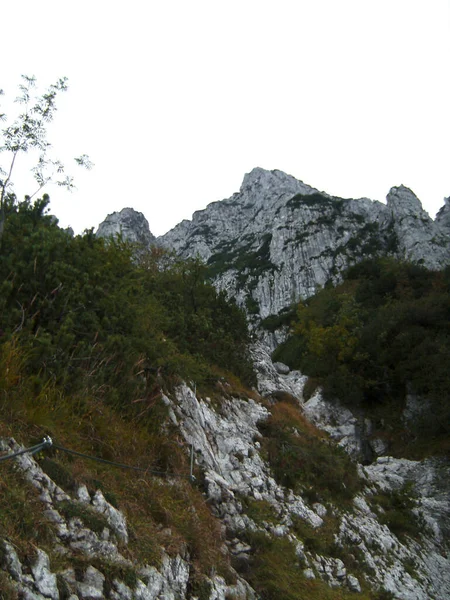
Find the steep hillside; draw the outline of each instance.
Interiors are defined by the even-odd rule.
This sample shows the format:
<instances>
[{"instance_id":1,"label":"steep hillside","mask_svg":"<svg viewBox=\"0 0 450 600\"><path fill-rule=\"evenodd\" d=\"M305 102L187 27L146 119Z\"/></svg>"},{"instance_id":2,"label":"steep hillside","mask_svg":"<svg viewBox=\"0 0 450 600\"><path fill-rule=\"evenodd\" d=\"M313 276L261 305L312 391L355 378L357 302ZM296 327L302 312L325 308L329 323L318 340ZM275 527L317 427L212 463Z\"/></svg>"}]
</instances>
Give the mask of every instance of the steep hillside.
<instances>
[{"instance_id":1,"label":"steep hillside","mask_svg":"<svg viewBox=\"0 0 450 600\"><path fill-rule=\"evenodd\" d=\"M381 458L370 467L360 467L305 419L298 402L287 390L294 389L301 396L299 374L277 375L267 356L259 355L259 386L275 390L266 399L228 384L224 379L208 396L181 383L147 408L146 419L125 419L97 398L67 398L55 387L33 399L11 355L3 353L2 385L5 392L1 425L0 458L23 448L10 437L12 433L28 445L51 433L54 446L48 446L34 458L28 454L0 463L0 491L2 506L0 525L0 586L3 600L30 599L183 600L268 599L306 600L359 598L369 600L447 598L450 591L448 551L449 530L448 465L437 460L420 462ZM195 458L192 472L189 466L190 447ZM123 468L123 463L134 467L138 472Z\"/></svg>"},{"instance_id":2,"label":"steep hillside","mask_svg":"<svg viewBox=\"0 0 450 600\"><path fill-rule=\"evenodd\" d=\"M273 365L265 347L250 337L244 312L207 282L208 270L200 260L182 259L154 246L149 252L142 248L142 234L129 243L120 219L112 219L112 233L122 232L124 237L72 236L46 214L48 199L19 203L10 198L1 259L0 420L0 593L1 600L229 600L402 599L407 600L446 599L450 596L448 460L422 452L419 460L383 456L386 446L375 417L365 418L358 403L350 406L338 401L322 381L323 391L301 373L283 364ZM316 325L315 333L295 346L294 359L305 360L303 349L324 351L333 365L331 349L347 360L342 365L350 370L352 360L373 359L349 354L369 312L356 310L358 277L333 299L330 287L310 303L314 318L296 323L293 333L302 336L307 323ZM384 309L385 293L392 294L385 310L399 302L395 315L402 315L406 298L410 317L416 314L410 295L430 287L421 300L433 328L447 309L445 280L417 266L410 281L396 261L392 262L397 278L380 279L379 298L366 287L365 292ZM437 249L430 267L445 262L445 247L428 238L431 231L445 237L445 217L440 226L424 220L418 229L425 237L401 235L403 221L387 226L380 238L390 249L392 231L397 228L398 246L421 261L420 248ZM277 171L268 178L257 172L247 177L248 190L256 189L253 179L256 175L262 192L283 186L292 211L300 198L320 221L317 192ZM271 277L271 267L250 245L244 253L247 292L258 289L247 282ZM329 218L338 200L320 195ZM240 209L229 214L233 229L241 227ZM444 326L436 339L445 355L447 344ZM402 209L408 228L417 222L410 210ZM334 326L349 334L333 345ZM235 259L227 273L216 270L219 282L241 263ZM368 462L362 446L370 441L373 454ZM392 205L402 205L406 191L400 190ZM129 209L122 213L130 224L137 215ZM269 256L273 238L261 242ZM425 372L417 378L429 387ZM340 302L352 293L354 302ZM330 322L318 320L325 313Z\"/></svg>"},{"instance_id":3,"label":"steep hillside","mask_svg":"<svg viewBox=\"0 0 450 600\"><path fill-rule=\"evenodd\" d=\"M446 368L450 359L450 270L432 271L411 263L401 263L391 258L359 262L345 273L343 283L335 287L329 286L298 305L291 315L290 336L274 352L274 358L309 375L307 389L310 396L319 385L328 401L338 398L349 408L373 423L369 428L361 424L367 434L368 446L375 437L382 448L382 452L410 458L419 458L433 454L450 455L450 379ZM280 319L268 318L262 325L271 329L278 326ZM373 460L373 455L366 451L366 460Z\"/></svg>"}]
</instances>

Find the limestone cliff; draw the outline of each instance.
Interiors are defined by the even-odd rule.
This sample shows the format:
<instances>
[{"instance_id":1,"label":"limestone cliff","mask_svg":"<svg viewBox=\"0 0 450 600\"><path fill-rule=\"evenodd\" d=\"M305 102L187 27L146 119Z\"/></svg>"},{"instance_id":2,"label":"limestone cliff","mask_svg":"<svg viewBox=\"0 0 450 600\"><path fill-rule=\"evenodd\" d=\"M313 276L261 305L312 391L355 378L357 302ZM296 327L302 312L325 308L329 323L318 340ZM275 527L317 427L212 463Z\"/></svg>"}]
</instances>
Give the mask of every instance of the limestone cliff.
<instances>
[{"instance_id":1,"label":"limestone cliff","mask_svg":"<svg viewBox=\"0 0 450 600\"><path fill-rule=\"evenodd\" d=\"M26 479L22 485L37 489L42 507L42 519L54 523L54 542L50 549L35 547L29 557L21 557L4 534L0 534L0 567L7 576L2 579L11 598L69 600L181 600L185 599L220 600L235 598L251 600L260 597L248 582L260 583L252 572L257 566L254 556L266 546L286 555L284 560L302 586L315 585L308 598L330 597L342 598L346 590L363 599L387 597L408 600L446 599L450 593L450 574L448 554L449 510L447 487L449 467L445 461L435 459L419 462L381 456L372 466L358 467L360 482L354 495L342 503L342 490L331 500L312 496L308 486L301 485L294 491L275 479L263 425L276 407L279 394L290 394L298 403L298 410L306 409L302 397L304 378L298 373L278 374L263 349L255 349L259 388L271 398L272 406L268 408L261 397L239 397L228 393L225 382L221 398L202 397L184 383L164 397L172 427L177 428L186 447L193 446L196 464L202 475L205 502L222 522L226 540L223 550L236 570L233 583L213 572L205 577L201 588L194 593L189 551L174 555L162 547L158 564L147 564L130 559L127 548L132 532L123 513L110 504L100 490L90 491L82 483L69 493L57 485L30 455L19 456L15 459L17 471ZM1 453L20 449L12 439L0 439ZM398 523L398 509L390 503L392 495L403 501L401 519ZM160 485L177 486L177 480L170 477ZM405 532L404 518L411 520ZM141 476L143 484L152 473ZM327 587L337 590L335 597ZM25 489L24 498L32 495Z\"/></svg>"},{"instance_id":2,"label":"limestone cliff","mask_svg":"<svg viewBox=\"0 0 450 600\"><path fill-rule=\"evenodd\" d=\"M278 170L270 171L256 168L245 175L240 191L228 199L210 204L203 210L195 212L191 220L185 220L163 236L156 239L156 243L184 257L199 257L208 264L216 286L225 290L252 314L262 318L276 313L302 298L307 297L329 281L337 282L344 268L367 257L387 255L421 264L431 269L439 269L450 263L450 249L448 205L442 208L435 221L430 218L413 192L404 186L393 187L388 194L386 204L368 199L342 199L319 191ZM151 243L155 240L148 230L148 225L142 214L126 209L111 215L99 227L98 234L104 236L122 232L125 238Z\"/></svg>"},{"instance_id":3,"label":"limestone cliff","mask_svg":"<svg viewBox=\"0 0 450 600\"><path fill-rule=\"evenodd\" d=\"M204 210L194 213L192 221L184 221L159 239L158 243L186 257L200 256L210 267L219 288L225 289L252 313L265 317L270 314L275 314L300 298L309 296L330 280L336 282L345 267L366 257L384 255L417 262L431 269L439 269L450 262L450 242L444 214L435 223L423 209L419 200L412 191L403 186L392 188L387 197L387 205L364 198L355 200L338 198L322 193L279 171L268 171L258 168L245 176L240 191L230 199L211 204Z\"/></svg>"},{"instance_id":4,"label":"limestone cliff","mask_svg":"<svg viewBox=\"0 0 450 600\"><path fill-rule=\"evenodd\" d=\"M155 238L150 231L148 222L144 215L131 208L124 208L119 212L115 212L107 216L105 220L100 224L96 233L97 236L106 238L120 235L125 239L131 242L147 247L155 242Z\"/></svg>"}]
</instances>

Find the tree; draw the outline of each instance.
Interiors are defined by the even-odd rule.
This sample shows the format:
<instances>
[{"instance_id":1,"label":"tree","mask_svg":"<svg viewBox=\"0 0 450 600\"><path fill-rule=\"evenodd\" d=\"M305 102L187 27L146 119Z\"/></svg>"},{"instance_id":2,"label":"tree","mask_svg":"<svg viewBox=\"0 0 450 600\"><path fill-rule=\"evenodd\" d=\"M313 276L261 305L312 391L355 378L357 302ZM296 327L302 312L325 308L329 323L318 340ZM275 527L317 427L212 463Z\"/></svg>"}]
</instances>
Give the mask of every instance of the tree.
<instances>
[{"instance_id":1,"label":"tree","mask_svg":"<svg viewBox=\"0 0 450 600\"><path fill-rule=\"evenodd\" d=\"M2 239L4 227L7 216L7 208L8 202L15 202L12 177L17 160L20 154L26 154L31 151L35 151L38 156L31 170L37 185L28 198L31 198L40 192L47 184L52 183L70 190L74 188L73 177L66 174L65 167L61 161L51 157L52 144L47 140L47 126L53 120L56 109L56 99L60 93L67 91L68 87L67 78L60 78L39 96L36 92L36 78L22 75L19 87L19 95L14 101L24 108L15 119L8 121L6 114L0 111L0 120L7 124L1 132L0 153L3 159L0 165L0 240ZM89 169L93 166L88 155L84 154L74 159L76 163ZM0 96L4 95L4 91L0 89Z\"/></svg>"}]
</instances>

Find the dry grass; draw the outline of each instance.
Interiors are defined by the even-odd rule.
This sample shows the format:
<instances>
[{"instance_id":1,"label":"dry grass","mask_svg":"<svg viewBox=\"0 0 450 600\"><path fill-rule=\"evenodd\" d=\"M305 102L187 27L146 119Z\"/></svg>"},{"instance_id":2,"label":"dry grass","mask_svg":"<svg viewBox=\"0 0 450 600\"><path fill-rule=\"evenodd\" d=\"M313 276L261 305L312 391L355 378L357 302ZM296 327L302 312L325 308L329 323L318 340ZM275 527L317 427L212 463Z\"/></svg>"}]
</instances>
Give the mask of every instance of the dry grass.
<instances>
[{"instance_id":1,"label":"dry grass","mask_svg":"<svg viewBox=\"0 0 450 600\"><path fill-rule=\"evenodd\" d=\"M66 397L62 391L50 384L35 395L30 380L22 376L20 356L10 347L7 358L3 347L4 358L0 362L1 408L0 435L14 437L19 443L28 446L40 441L44 435L50 435L58 445L90 455L159 472L161 476L150 473L131 471L68 455L55 449L47 450L37 457L45 471L70 493L83 483L92 492L100 488L106 498L126 514L130 532L130 542L127 548L120 548L130 558L156 565L160 557L160 547L164 546L170 554L189 554L197 572L209 573L212 568L227 571L229 565L220 550L223 540L219 522L211 513L199 489L189 481L189 449L176 431L171 429L167 422L167 410L161 401L153 402L144 417L138 418L132 413L125 417L97 398L87 395ZM2 465L0 484L0 502L9 509L1 513L2 534L26 550L29 534L42 547L51 549L52 543L45 544L46 537L43 532L42 505L25 483L17 479L13 465Z\"/></svg>"},{"instance_id":2,"label":"dry grass","mask_svg":"<svg viewBox=\"0 0 450 600\"><path fill-rule=\"evenodd\" d=\"M304 566L299 563L292 545L286 538L271 538L262 533L248 532L248 541L252 547L251 570L246 574L250 582L258 592L262 600L315 600L347 600L356 596L352 593L342 589L332 589L325 583L317 579L311 580L304 577L303 572ZM365 594L358 594L357 598L361 600L369 600Z\"/></svg>"},{"instance_id":3,"label":"dry grass","mask_svg":"<svg viewBox=\"0 0 450 600\"><path fill-rule=\"evenodd\" d=\"M50 547L54 544L55 533L51 524L43 515L42 504L39 499L37 491L24 480L13 464L7 462L1 464L0 477L0 537L9 541L16 549L22 559L33 556L37 545Z\"/></svg>"},{"instance_id":4,"label":"dry grass","mask_svg":"<svg viewBox=\"0 0 450 600\"><path fill-rule=\"evenodd\" d=\"M281 428L289 428L305 435L313 436L319 439L327 439L327 434L313 425L303 414L302 410L297 401L287 400L284 397L283 400L278 402L271 407L271 421L274 426Z\"/></svg>"},{"instance_id":5,"label":"dry grass","mask_svg":"<svg viewBox=\"0 0 450 600\"><path fill-rule=\"evenodd\" d=\"M270 407L271 417L259 425L264 437L262 442L263 450L278 483L292 489L312 501L340 503L345 506L361 488L361 482L357 474L356 466L344 451L331 442L325 432L319 430L307 420L301 412L301 408L290 400L283 400Z\"/></svg>"}]
</instances>

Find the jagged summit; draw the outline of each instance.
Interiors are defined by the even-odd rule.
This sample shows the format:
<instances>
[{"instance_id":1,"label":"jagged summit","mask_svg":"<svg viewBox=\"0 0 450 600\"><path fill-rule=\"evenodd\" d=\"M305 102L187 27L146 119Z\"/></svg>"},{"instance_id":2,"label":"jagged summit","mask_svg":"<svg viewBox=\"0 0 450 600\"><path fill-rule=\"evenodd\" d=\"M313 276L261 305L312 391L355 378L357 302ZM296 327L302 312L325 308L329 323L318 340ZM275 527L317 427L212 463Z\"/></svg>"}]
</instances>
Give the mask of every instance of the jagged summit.
<instances>
[{"instance_id":1,"label":"jagged summit","mask_svg":"<svg viewBox=\"0 0 450 600\"><path fill-rule=\"evenodd\" d=\"M450 233L450 197L444 199L445 204L439 211L436 216L436 222L438 223Z\"/></svg>"},{"instance_id":2,"label":"jagged summit","mask_svg":"<svg viewBox=\"0 0 450 600\"><path fill-rule=\"evenodd\" d=\"M132 208L127 207L118 212L111 213L106 218L99 226L96 235L100 237L114 237L118 235L122 235L124 239L141 244L145 246L149 246L155 242L155 238L150 231L148 222L144 215L140 212L136 211Z\"/></svg>"},{"instance_id":3,"label":"jagged summit","mask_svg":"<svg viewBox=\"0 0 450 600\"><path fill-rule=\"evenodd\" d=\"M318 286L323 286L329 281L338 282L342 272L350 265L369 257L388 256L419 263L431 269L439 269L450 263L450 209L443 207L434 223L415 194L404 185L393 187L388 194L386 204L366 198L344 199L324 193L279 170L268 170L258 167L245 175L240 190L228 199L212 203L155 240L148 230L148 224L143 216L139 220L129 209L109 216L99 228L99 235L113 235L120 231L129 239L148 239L185 257L199 257L207 263L219 289L224 289L251 313L264 317L276 313L300 299L314 294ZM140 229L133 231L134 221Z\"/></svg>"},{"instance_id":4,"label":"jagged summit","mask_svg":"<svg viewBox=\"0 0 450 600\"><path fill-rule=\"evenodd\" d=\"M318 190L279 170L267 170L260 167L257 167L245 175L240 190L240 194L253 192L266 193L275 190L296 193L302 193L306 194L311 193L318 192Z\"/></svg>"},{"instance_id":5,"label":"jagged summit","mask_svg":"<svg viewBox=\"0 0 450 600\"><path fill-rule=\"evenodd\" d=\"M255 227L255 219L259 229L269 229L273 212L294 196L318 194L318 190L279 170L271 171L258 167L245 175L239 192L235 193L231 198L209 204L205 209L197 211L193 214L191 221L185 220L164 235L158 238L158 242L165 247L169 247L182 254L192 256L199 255L203 260L208 260L212 254L210 242L199 238L203 232L208 232L208 237L214 246L214 240L231 242L235 239L241 239L251 233ZM323 197L330 198L325 193Z\"/></svg>"},{"instance_id":6,"label":"jagged summit","mask_svg":"<svg viewBox=\"0 0 450 600\"><path fill-rule=\"evenodd\" d=\"M411 189L401 184L400 186L392 187L387 196L387 205L394 213L407 215L405 214L427 215L423 208L420 200Z\"/></svg>"}]
</instances>

